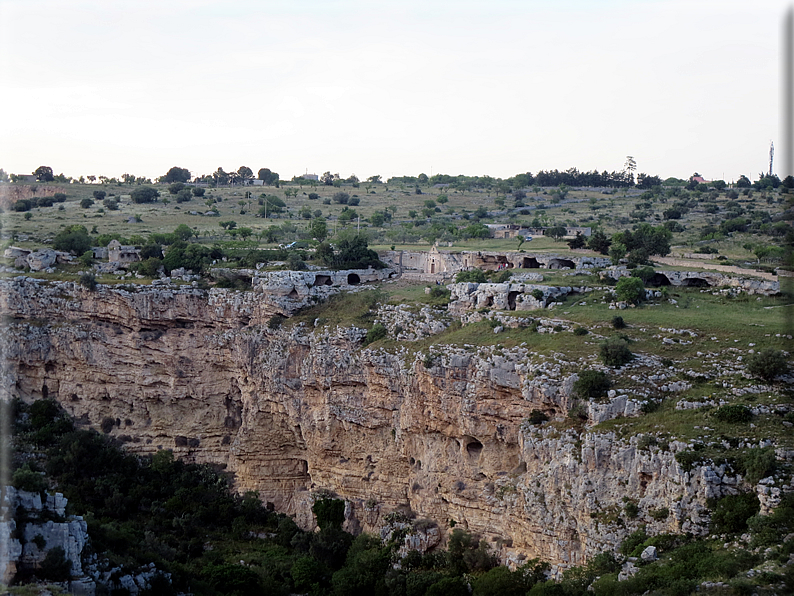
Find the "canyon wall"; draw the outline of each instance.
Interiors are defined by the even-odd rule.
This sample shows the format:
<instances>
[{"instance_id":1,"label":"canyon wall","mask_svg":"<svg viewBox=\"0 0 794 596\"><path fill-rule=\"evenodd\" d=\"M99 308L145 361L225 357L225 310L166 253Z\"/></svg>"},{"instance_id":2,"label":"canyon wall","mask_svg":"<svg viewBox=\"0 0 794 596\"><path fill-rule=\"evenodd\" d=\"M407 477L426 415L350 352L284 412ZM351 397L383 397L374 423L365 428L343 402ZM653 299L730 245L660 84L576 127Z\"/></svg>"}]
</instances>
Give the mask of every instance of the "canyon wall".
<instances>
[{"instance_id":1,"label":"canyon wall","mask_svg":"<svg viewBox=\"0 0 794 596\"><path fill-rule=\"evenodd\" d=\"M302 325L267 326L271 316L285 309L262 292L100 286L92 292L76 284L19 278L0 282L0 309L5 319L3 395L29 400L53 396L80 422L110 435L141 455L167 448L186 460L211 463L230 471L237 491L254 490L304 527L312 527L312 495L325 489L347 500L348 529L376 532L395 510L435 521L444 532L453 524L483 536L506 562L537 556L557 564L578 564L605 548L613 548L631 531L645 523L652 532L706 531L705 499L730 488L734 480L707 466L684 473L672 455L684 445L639 450L636 439L549 424L534 427L526 421L534 409L564 421L578 364L560 355L537 355L524 348L434 346L429 352L414 352L408 343L394 353L360 347L366 330L351 328L312 328ZM628 496L639 505L636 519L620 514ZM667 518L647 513L667 507Z\"/></svg>"}]
</instances>

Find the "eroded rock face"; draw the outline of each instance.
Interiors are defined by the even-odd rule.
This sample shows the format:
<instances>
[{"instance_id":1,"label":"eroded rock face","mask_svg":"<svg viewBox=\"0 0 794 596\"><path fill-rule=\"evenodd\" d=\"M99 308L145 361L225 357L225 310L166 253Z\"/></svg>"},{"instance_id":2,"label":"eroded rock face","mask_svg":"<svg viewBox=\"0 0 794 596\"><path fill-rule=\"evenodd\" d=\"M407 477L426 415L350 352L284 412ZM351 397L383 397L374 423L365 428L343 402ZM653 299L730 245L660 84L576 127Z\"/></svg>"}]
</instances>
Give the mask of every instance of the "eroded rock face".
<instances>
[{"instance_id":1,"label":"eroded rock face","mask_svg":"<svg viewBox=\"0 0 794 596\"><path fill-rule=\"evenodd\" d=\"M29 400L53 396L80 422L112 434L138 454L171 448L180 458L224 466L234 474L237 491L254 490L304 527L313 527L311 492L327 488L346 500L349 529L378 532L390 512L410 508L419 517L437 521L443 533L451 521L490 540L505 561L535 556L561 564L578 564L605 546L613 546L641 523L652 523L670 531L704 531L704 500L723 490L719 475L685 474L673 459L673 451L639 452L634 445L609 435L592 433L555 435L550 428L525 425L532 410L543 410L551 419L564 417L569 405L574 369L562 356L540 356L520 347L515 349L434 347L429 354L360 349L365 329L313 329L297 326L269 329L267 321L282 309L283 290L274 299L263 289L252 291L145 288L134 291L100 286L94 293L71 283L43 283L24 278L0 283L1 308L7 318L3 393ZM639 495L640 510L667 507L672 513L665 521L629 520L620 525L602 511L621 507L624 495Z\"/></svg>"}]
</instances>

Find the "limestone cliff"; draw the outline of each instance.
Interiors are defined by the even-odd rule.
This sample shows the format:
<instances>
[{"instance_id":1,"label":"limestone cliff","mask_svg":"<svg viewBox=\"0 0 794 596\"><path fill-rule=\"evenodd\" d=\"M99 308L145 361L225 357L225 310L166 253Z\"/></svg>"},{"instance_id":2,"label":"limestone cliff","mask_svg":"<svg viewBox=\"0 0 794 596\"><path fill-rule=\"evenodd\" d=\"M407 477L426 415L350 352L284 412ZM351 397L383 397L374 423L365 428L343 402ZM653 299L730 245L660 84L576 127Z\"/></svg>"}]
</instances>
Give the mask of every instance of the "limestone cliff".
<instances>
[{"instance_id":1,"label":"limestone cliff","mask_svg":"<svg viewBox=\"0 0 794 596\"><path fill-rule=\"evenodd\" d=\"M576 365L561 355L541 356L524 349L435 347L430 354L361 349L362 329L310 329L300 326L272 329L266 324L273 313L284 311L261 293L220 290L99 287L94 293L72 283L46 283L25 278L0 282L5 328L5 394L29 400L53 396L78 420L112 435L140 454L168 448L184 459L226 466L240 491L253 490L307 528L313 524L310 510L313 491L330 490L348 501L348 528L376 531L390 512L408 510L447 529L451 522L485 536L505 560L539 557L561 564L578 564L603 547L612 547L642 522L660 531L703 531L705 499L733 481L705 468L685 474L672 457L678 446L648 451L606 434L530 426L525 422L535 408L557 418L566 413ZM616 519L627 495L637 502L641 515L623 522ZM647 517L650 509L669 509L669 517Z\"/></svg>"}]
</instances>

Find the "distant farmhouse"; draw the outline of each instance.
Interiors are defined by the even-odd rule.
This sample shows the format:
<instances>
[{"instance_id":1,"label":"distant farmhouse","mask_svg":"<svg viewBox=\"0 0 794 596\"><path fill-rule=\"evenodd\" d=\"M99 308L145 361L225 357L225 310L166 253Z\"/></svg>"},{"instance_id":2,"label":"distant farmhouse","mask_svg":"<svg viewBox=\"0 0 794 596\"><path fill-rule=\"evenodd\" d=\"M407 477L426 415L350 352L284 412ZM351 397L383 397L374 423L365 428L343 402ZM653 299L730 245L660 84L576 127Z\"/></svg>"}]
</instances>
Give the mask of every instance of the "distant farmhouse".
<instances>
[{"instance_id":1,"label":"distant farmhouse","mask_svg":"<svg viewBox=\"0 0 794 596\"><path fill-rule=\"evenodd\" d=\"M491 233L491 237L498 239L507 239L520 237L537 236L542 236L547 228L543 227L537 228L531 228L515 224L485 224L489 229ZM574 238L577 233L581 234L585 237L591 237L591 227L583 227L567 226L564 238Z\"/></svg>"}]
</instances>

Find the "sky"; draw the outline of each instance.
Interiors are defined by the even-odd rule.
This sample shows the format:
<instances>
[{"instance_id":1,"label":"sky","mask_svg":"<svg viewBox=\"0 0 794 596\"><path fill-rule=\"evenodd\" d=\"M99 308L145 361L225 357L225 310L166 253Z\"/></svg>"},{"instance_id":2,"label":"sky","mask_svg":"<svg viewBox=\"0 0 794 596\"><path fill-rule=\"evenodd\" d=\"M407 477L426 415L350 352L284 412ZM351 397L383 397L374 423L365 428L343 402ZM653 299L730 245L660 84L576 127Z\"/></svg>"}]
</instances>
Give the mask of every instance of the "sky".
<instances>
[{"instance_id":1,"label":"sky","mask_svg":"<svg viewBox=\"0 0 794 596\"><path fill-rule=\"evenodd\" d=\"M696 171L708 179L734 180L743 173L754 179L767 168L770 141L781 151L780 65L781 23L788 3L781 0L488 0L402 0L398 2L339 0L158 0L0 0L0 165L6 172L29 173L43 164L69 176L130 174L155 178L177 165L197 175L249 166L254 172L266 166L286 179L305 172L392 176L444 173L503 177L544 169L621 170L629 154L637 160L637 172L686 178Z\"/></svg>"}]
</instances>

